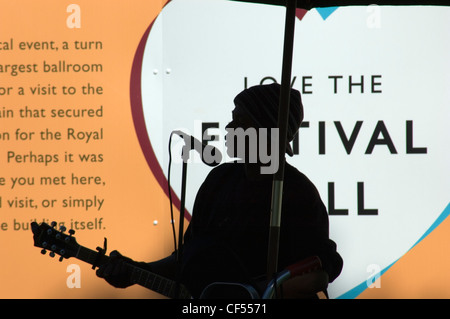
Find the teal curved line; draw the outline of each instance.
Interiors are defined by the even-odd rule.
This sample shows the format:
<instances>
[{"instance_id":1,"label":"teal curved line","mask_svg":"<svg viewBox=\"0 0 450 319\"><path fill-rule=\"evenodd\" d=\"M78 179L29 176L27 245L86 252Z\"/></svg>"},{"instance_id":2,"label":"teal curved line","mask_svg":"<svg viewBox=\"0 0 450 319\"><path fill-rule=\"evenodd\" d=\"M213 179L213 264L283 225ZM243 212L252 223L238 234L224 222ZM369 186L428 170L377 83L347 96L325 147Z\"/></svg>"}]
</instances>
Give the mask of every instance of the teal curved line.
<instances>
[{"instance_id":1,"label":"teal curved line","mask_svg":"<svg viewBox=\"0 0 450 319\"><path fill-rule=\"evenodd\" d=\"M450 214L450 202L440 215L427 230L416 242L408 251L412 249L420 242L439 226ZM367 281L365 281L360 284L356 286L340 296L335 299L353 299L359 296L363 291L367 289ZM380 277L398 261L401 257L382 270L379 274L374 275L374 277Z\"/></svg>"}]
</instances>

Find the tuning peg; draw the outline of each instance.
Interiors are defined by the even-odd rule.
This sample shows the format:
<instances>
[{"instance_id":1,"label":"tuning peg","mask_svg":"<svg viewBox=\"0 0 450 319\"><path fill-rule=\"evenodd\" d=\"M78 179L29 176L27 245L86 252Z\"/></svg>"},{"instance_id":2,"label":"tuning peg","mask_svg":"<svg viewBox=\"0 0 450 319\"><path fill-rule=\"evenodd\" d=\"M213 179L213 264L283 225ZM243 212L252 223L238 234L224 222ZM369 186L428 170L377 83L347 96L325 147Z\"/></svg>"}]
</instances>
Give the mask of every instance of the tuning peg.
<instances>
[{"instance_id":1,"label":"tuning peg","mask_svg":"<svg viewBox=\"0 0 450 319\"><path fill-rule=\"evenodd\" d=\"M53 251L49 253L49 256L53 258L54 256L55 258L55 253Z\"/></svg>"},{"instance_id":2,"label":"tuning peg","mask_svg":"<svg viewBox=\"0 0 450 319\"><path fill-rule=\"evenodd\" d=\"M46 254L46 250L44 249L42 249L41 252L41 254L44 254L42 255Z\"/></svg>"},{"instance_id":3,"label":"tuning peg","mask_svg":"<svg viewBox=\"0 0 450 319\"><path fill-rule=\"evenodd\" d=\"M59 259L59 260L61 263L64 258L63 256L65 255L65 250L63 249L61 249L59 253L61 256Z\"/></svg>"},{"instance_id":4,"label":"tuning peg","mask_svg":"<svg viewBox=\"0 0 450 319\"><path fill-rule=\"evenodd\" d=\"M60 225L60 230L61 232L65 232L66 231L66 227L62 225L61 227Z\"/></svg>"},{"instance_id":5,"label":"tuning peg","mask_svg":"<svg viewBox=\"0 0 450 319\"><path fill-rule=\"evenodd\" d=\"M70 241L70 238L73 237L71 236L75 234L75 230L71 229L68 231L69 235L69 236L65 238L65 241L68 242Z\"/></svg>"},{"instance_id":6,"label":"tuning peg","mask_svg":"<svg viewBox=\"0 0 450 319\"><path fill-rule=\"evenodd\" d=\"M51 224L51 225L53 228L58 224L54 221L52 221Z\"/></svg>"}]
</instances>

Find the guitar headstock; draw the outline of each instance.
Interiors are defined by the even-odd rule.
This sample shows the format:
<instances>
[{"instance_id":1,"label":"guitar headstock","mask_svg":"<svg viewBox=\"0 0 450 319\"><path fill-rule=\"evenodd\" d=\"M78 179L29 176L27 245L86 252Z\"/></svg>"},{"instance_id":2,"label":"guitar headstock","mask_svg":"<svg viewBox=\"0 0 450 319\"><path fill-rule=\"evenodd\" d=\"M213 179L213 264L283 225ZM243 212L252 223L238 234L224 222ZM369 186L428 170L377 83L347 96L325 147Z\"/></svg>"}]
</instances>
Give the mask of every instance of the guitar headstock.
<instances>
[{"instance_id":1,"label":"guitar headstock","mask_svg":"<svg viewBox=\"0 0 450 319\"><path fill-rule=\"evenodd\" d=\"M56 221L49 225L45 223L38 224L34 221L31 225L32 233L33 231L34 246L42 248L41 253L45 254L48 249L50 252L49 256L54 257L56 253L60 256L59 261L61 261L65 258L75 257L77 255L80 245L76 241L75 237L73 237L74 231L69 229L69 234L65 234L65 228L63 225L59 230L55 229Z\"/></svg>"}]
</instances>

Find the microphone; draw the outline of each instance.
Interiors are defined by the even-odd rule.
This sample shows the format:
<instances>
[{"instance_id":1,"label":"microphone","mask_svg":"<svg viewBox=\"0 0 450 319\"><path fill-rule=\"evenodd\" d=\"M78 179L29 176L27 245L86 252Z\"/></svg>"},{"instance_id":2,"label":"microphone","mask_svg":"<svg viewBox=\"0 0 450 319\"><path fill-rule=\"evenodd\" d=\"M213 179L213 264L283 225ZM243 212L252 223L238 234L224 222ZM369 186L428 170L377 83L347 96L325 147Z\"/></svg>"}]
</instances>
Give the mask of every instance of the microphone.
<instances>
[{"instance_id":1,"label":"microphone","mask_svg":"<svg viewBox=\"0 0 450 319\"><path fill-rule=\"evenodd\" d=\"M183 132L179 130L175 130L170 134L175 134L179 136L184 140L185 144L182 149L182 155L183 161L187 161L189 157L188 153L191 150L196 150L199 154L201 159L206 165L214 167L218 165L222 160L222 155L220 151L215 147L211 145L205 144L200 141L194 137Z\"/></svg>"}]
</instances>

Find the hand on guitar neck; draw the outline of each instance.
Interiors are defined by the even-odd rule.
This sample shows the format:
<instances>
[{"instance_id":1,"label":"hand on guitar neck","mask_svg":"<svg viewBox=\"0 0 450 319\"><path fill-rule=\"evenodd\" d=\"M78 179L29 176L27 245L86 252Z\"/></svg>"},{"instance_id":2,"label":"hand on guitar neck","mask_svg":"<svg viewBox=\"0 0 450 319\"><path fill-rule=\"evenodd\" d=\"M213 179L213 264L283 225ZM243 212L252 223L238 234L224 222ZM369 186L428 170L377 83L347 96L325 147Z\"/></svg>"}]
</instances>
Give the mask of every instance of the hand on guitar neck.
<instances>
[{"instance_id":1,"label":"hand on guitar neck","mask_svg":"<svg viewBox=\"0 0 450 319\"><path fill-rule=\"evenodd\" d=\"M110 253L110 257L109 262L99 266L99 267L96 271L97 276L106 280L108 283L117 288L125 288L130 286L134 284L130 281L131 275L131 268L128 266L134 262L129 258L122 255L116 250Z\"/></svg>"}]
</instances>

